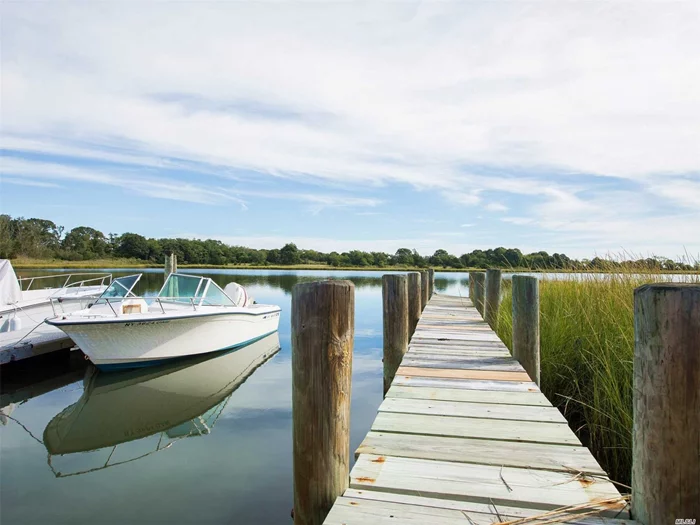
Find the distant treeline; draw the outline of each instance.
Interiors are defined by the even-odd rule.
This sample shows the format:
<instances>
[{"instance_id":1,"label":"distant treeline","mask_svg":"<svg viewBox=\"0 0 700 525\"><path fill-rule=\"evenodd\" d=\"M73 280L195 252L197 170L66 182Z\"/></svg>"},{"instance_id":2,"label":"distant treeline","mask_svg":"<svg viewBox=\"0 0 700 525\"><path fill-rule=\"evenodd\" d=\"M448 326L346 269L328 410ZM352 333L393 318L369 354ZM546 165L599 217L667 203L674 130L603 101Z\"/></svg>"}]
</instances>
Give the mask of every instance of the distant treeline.
<instances>
[{"instance_id":1,"label":"distant treeline","mask_svg":"<svg viewBox=\"0 0 700 525\"><path fill-rule=\"evenodd\" d=\"M323 264L333 267L385 267L389 266L463 268L484 268L489 267L557 270L610 269L617 266L669 270L699 270L700 263L688 264L659 257L620 262L600 258L576 260L559 253L549 254L544 251L524 254L518 249L501 247L487 250L477 250L457 256L440 249L430 256L423 256L414 249L401 248L394 253L353 251L327 253L299 248L291 242L278 249L269 250L227 245L217 240L147 238L136 233L108 234L87 226L76 227L69 231L49 220L33 218L13 218L8 215L0 215L0 259L21 257L75 261L109 258L126 258L161 264L165 254L175 253L180 264L201 265L271 265Z\"/></svg>"}]
</instances>

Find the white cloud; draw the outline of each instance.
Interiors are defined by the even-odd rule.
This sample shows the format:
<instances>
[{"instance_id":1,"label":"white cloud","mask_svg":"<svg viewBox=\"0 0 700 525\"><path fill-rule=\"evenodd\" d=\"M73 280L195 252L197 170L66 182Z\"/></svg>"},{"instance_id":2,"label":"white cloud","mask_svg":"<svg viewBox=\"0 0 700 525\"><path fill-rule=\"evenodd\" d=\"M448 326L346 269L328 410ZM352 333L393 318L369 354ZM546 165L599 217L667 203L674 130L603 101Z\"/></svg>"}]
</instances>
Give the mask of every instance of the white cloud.
<instances>
[{"instance_id":1,"label":"white cloud","mask_svg":"<svg viewBox=\"0 0 700 525\"><path fill-rule=\"evenodd\" d=\"M667 199L678 206L692 209L696 211L700 210L700 180L680 179L668 180L658 183L654 183L649 186L650 193L657 194Z\"/></svg>"},{"instance_id":2,"label":"white cloud","mask_svg":"<svg viewBox=\"0 0 700 525\"><path fill-rule=\"evenodd\" d=\"M47 188L56 188L60 186L53 183L31 180L24 179L4 176L0 176L0 187L3 184L10 184L28 186Z\"/></svg>"},{"instance_id":3,"label":"white cloud","mask_svg":"<svg viewBox=\"0 0 700 525\"><path fill-rule=\"evenodd\" d=\"M30 161L10 157L4 158L0 169L0 173L14 175L15 177L2 176L2 182L45 187L58 187L53 183L35 179L67 180L116 186L128 191L155 198L176 200L202 204L221 204L233 202L248 208L243 196L300 201L310 203L309 208L313 213L318 213L326 208L351 207L373 207L382 203L379 199L328 194L268 191L242 189L236 186L206 185L188 183L160 177L147 177L131 168L84 168L54 163Z\"/></svg>"},{"instance_id":4,"label":"white cloud","mask_svg":"<svg viewBox=\"0 0 700 525\"><path fill-rule=\"evenodd\" d=\"M485 205L484 208L490 211L499 212L507 211L508 207L500 203L498 203L493 202Z\"/></svg>"},{"instance_id":5,"label":"white cloud","mask_svg":"<svg viewBox=\"0 0 700 525\"><path fill-rule=\"evenodd\" d=\"M454 203L470 206L475 205L480 203L481 201L479 194L482 190L473 190L468 192L452 191L443 191L443 196L448 200Z\"/></svg>"},{"instance_id":6,"label":"white cloud","mask_svg":"<svg viewBox=\"0 0 700 525\"><path fill-rule=\"evenodd\" d=\"M21 159L5 157L0 168L5 180L5 174L13 175L12 179L18 179L33 185L42 185L47 183L35 179L62 180L69 180L84 183L94 183L118 187L127 191L154 198L183 201L201 204L220 204L226 202L236 202L245 208L245 202L226 188L220 187L207 187L200 185L154 177L148 177L139 172L133 170L119 169L110 170L85 168L54 163L28 161Z\"/></svg>"}]
</instances>

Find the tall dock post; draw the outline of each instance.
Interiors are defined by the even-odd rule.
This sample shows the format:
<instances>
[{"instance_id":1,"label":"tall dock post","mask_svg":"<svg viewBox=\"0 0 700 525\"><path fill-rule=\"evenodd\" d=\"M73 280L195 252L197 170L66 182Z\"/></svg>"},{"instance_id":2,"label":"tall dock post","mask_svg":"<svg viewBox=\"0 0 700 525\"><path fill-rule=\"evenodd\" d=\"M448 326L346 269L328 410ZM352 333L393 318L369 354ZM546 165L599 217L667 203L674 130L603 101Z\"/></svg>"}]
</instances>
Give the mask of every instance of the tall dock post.
<instances>
[{"instance_id":1,"label":"tall dock post","mask_svg":"<svg viewBox=\"0 0 700 525\"><path fill-rule=\"evenodd\" d=\"M430 300L434 294L434 290L435 272L433 268L429 268L428 271L429 288L429 292L428 296Z\"/></svg>"},{"instance_id":2,"label":"tall dock post","mask_svg":"<svg viewBox=\"0 0 700 525\"><path fill-rule=\"evenodd\" d=\"M172 273L177 273L177 257L173 252L169 255L165 254L165 259L164 272L165 276L163 277L167 280L168 276Z\"/></svg>"},{"instance_id":3,"label":"tall dock post","mask_svg":"<svg viewBox=\"0 0 700 525\"><path fill-rule=\"evenodd\" d=\"M408 284L406 275L392 274L384 275L382 281L383 311L383 376L384 396L389 389L404 355L408 351L409 333L409 311Z\"/></svg>"},{"instance_id":4,"label":"tall dock post","mask_svg":"<svg viewBox=\"0 0 700 525\"><path fill-rule=\"evenodd\" d=\"M486 272L473 272L473 278L474 282L473 287L474 296L472 302L477 310L483 318L484 314L484 303L485 281Z\"/></svg>"},{"instance_id":5,"label":"tall dock post","mask_svg":"<svg viewBox=\"0 0 700 525\"><path fill-rule=\"evenodd\" d=\"M321 525L336 499L347 489L349 482L350 449L350 416L352 356L354 337L354 284L349 281L331 280L297 284L292 291L292 392L293 414L294 525Z\"/></svg>"},{"instance_id":6,"label":"tall dock post","mask_svg":"<svg viewBox=\"0 0 700 525\"><path fill-rule=\"evenodd\" d=\"M472 302L473 305L474 303L474 273L476 272L469 272L468 283L468 290L469 298Z\"/></svg>"},{"instance_id":7,"label":"tall dock post","mask_svg":"<svg viewBox=\"0 0 700 525\"><path fill-rule=\"evenodd\" d=\"M513 357L518 360L534 382L540 386L540 338L539 289L539 280L535 277L514 275L512 279L512 349Z\"/></svg>"},{"instance_id":8,"label":"tall dock post","mask_svg":"<svg viewBox=\"0 0 700 525\"><path fill-rule=\"evenodd\" d=\"M421 312L423 311L428 301L429 297L429 284L428 271L420 271L421 283Z\"/></svg>"},{"instance_id":9,"label":"tall dock post","mask_svg":"<svg viewBox=\"0 0 700 525\"><path fill-rule=\"evenodd\" d=\"M633 398L633 431L632 496L631 507L633 518L643 525L653 525L700 518L700 285L665 283L644 285L636 289L634 295L634 324L635 336Z\"/></svg>"},{"instance_id":10,"label":"tall dock post","mask_svg":"<svg viewBox=\"0 0 700 525\"><path fill-rule=\"evenodd\" d=\"M407 274L408 292L408 304L409 326L409 338L412 336L420 319L422 311L421 305L422 301L421 280L420 272L410 272Z\"/></svg>"},{"instance_id":11,"label":"tall dock post","mask_svg":"<svg viewBox=\"0 0 700 525\"><path fill-rule=\"evenodd\" d=\"M488 269L486 273L485 282L484 313L484 319L494 331L496 329L500 304L501 276L501 269Z\"/></svg>"}]
</instances>

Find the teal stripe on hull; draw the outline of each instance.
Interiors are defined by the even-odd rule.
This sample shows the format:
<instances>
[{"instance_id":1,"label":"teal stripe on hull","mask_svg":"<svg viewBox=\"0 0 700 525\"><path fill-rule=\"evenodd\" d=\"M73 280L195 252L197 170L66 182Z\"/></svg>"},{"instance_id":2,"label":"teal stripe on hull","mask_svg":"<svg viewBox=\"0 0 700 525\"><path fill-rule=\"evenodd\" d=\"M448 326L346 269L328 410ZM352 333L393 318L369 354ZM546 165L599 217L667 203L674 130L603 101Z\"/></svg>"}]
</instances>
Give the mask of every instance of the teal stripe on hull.
<instances>
[{"instance_id":1,"label":"teal stripe on hull","mask_svg":"<svg viewBox=\"0 0 700 525\"><path fill-rule=\"evenodd\" d=\"M140 368L163 365L167 363L171 363L190 358L198 357L237 350L243 347L256 342L278 331L274 330L265 334L238 344L228 347L204 353L154 360L140 361L133 361L122 363L94 364L100 371L108 372L112 372L129 369Z\"/></svg>"}]
</instances>

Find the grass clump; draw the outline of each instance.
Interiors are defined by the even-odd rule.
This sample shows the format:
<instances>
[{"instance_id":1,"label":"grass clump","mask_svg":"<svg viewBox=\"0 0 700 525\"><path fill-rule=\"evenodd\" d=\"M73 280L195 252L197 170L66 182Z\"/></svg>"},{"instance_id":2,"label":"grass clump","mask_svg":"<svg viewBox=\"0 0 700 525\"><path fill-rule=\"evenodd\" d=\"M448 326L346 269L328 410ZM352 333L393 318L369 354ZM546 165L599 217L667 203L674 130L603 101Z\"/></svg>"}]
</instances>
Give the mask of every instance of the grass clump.
<instances>
[{"instance_id":1,"label":"grass clump","mask_svg":"<svg viewBox=\"0 0 700 525\"><path fill-rule=\"evenodd\" d=\"M630 485L633 416L632 409L634 336L633 313L633 291L639 286L652 282L668 281L671 277L657 272L635 273L618 273L592 274L555 280L545 277L540 284L541 389L554 405L559 407L584 444L588 446L613 480ZM497 330L499 336L510 346L512 339L512 295L509 287L504 289ZM687 281L700 282L700 275L684 276Z\"/></svg>"}]
</instances>

